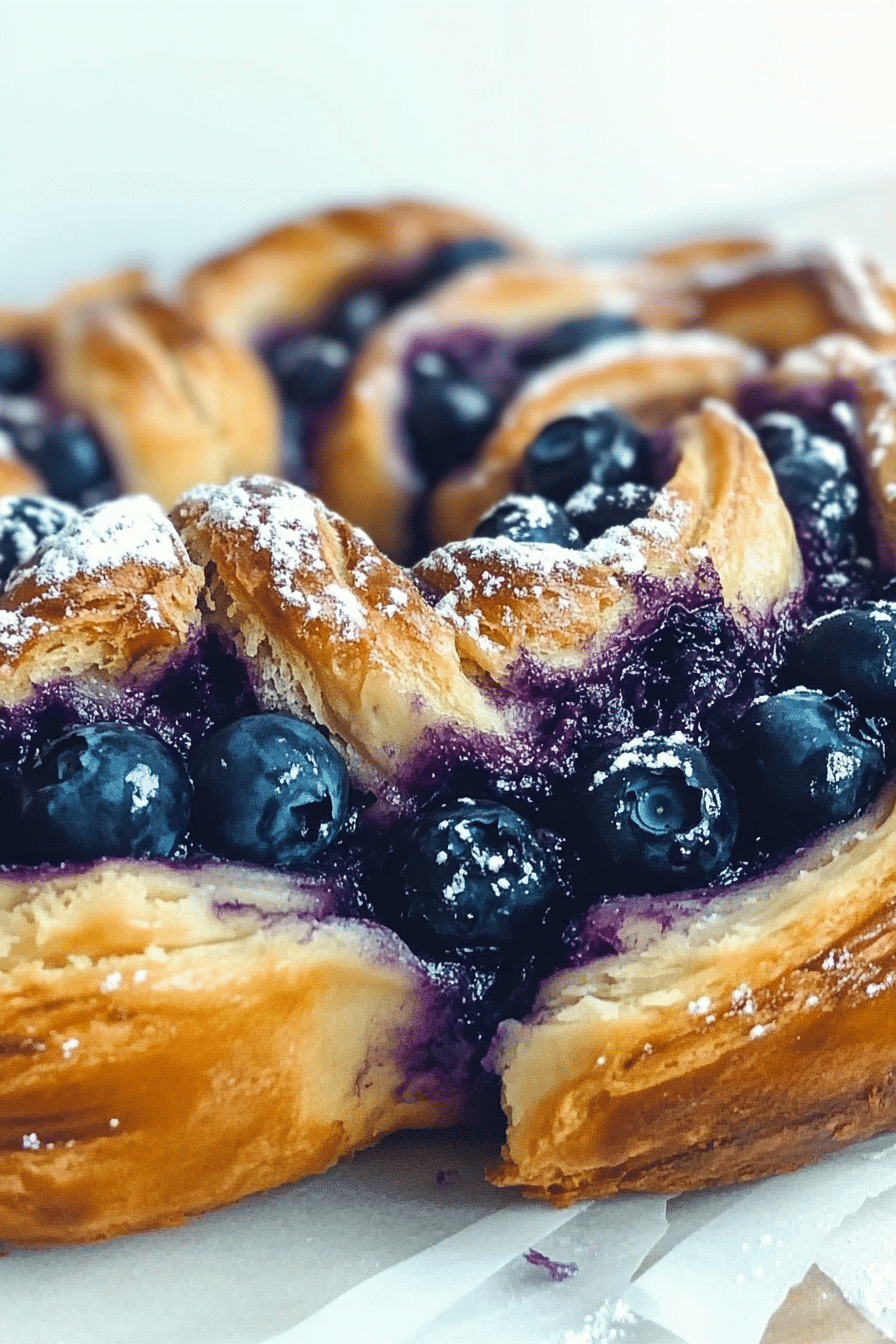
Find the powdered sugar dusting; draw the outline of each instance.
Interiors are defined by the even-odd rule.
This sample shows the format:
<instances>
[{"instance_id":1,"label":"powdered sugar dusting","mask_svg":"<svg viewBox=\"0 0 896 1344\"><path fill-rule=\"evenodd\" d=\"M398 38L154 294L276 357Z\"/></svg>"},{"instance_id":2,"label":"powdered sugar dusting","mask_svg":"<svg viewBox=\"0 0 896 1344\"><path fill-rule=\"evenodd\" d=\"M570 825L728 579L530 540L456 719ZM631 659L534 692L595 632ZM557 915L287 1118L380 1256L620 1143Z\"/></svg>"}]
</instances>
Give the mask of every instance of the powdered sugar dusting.
<instances>
[{"instance_id":1,"label":"powdered sugar dusting","mask_svg":"<svg viewBox=\"0 0 896 1344\"><path fill-rule=\"evenodd\" d=\"M59 594L64 586L78 576L108 574L126 565L136 564L155 569L176 571L189 565L189 557L175 530L158 504L146 495L122 497L99 505L75 517L58 533L42 545L28 571L35 583L49 595Z\"/></svg>"}]
</instances>

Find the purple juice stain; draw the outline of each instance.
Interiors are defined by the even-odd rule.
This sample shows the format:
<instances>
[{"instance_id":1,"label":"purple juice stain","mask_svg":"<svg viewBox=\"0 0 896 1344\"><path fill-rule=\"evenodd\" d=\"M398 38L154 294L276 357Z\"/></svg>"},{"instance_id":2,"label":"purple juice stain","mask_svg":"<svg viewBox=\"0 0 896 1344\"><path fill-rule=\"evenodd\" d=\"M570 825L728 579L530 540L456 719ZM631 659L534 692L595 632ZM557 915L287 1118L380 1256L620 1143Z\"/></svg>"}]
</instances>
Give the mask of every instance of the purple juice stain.
<instances>
[{"instance_id":1,"label":"purple juice stain","mask_svg":"<svg viewBox=\"0 0 896 1344\"><path fill-rule=\"evenodd\" d=\"M523 1259L531 1265L546 1270L551 1281L557 1283L570 1279L578 1274L579 1268L575 1262L559 1262L534 1249L531 1248L523 1254Z\"/></svg>"}]
</instances>

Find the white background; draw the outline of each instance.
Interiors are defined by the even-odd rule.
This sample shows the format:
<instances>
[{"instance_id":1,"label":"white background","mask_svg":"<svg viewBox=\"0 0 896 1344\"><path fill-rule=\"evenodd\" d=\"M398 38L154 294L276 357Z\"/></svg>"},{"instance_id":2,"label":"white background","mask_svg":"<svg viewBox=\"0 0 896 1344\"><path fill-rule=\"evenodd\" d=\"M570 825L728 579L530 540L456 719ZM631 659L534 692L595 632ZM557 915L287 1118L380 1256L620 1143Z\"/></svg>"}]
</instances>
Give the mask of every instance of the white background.
<instances>
[{"instance_id":1,"label":"white background","mask_svg":"<svg viewBox=\"0 0 896 1344\"><path fill-rule=\"evenodd\" d=\"M150 260L171 277L186 263L277 218L327 203L409 191L479 206L555 245L648 237L694 226L736 223L754 211L896 174L896 0L316 0L0 0L0 302L42 297L65 281L130 260Z\"/></svg>"}]
</instances>

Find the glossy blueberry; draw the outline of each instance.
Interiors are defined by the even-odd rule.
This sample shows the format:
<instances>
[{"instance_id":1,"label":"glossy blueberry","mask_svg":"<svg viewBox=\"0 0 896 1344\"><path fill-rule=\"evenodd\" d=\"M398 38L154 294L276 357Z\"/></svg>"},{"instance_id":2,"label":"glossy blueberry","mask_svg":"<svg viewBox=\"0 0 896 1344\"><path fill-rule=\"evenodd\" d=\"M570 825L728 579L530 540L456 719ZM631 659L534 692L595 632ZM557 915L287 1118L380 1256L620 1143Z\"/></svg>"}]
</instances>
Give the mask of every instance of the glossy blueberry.
<instances>
[{"instance_id":1,"label":"glossy blueberry","mask_svg":"<svg viewBox=\"0 0 896 1344\"><path fill-rule=\"evenodd\" d=\"M406 843L406 857L398 872L403 894L403 924L412 940L431 946L499 946L512 942L532 924L545 909L557 884L553 861L525 819L502 804L465 799L426 815L414 826Z\"/></svg>"},{"instance_id":2,"label":"glossy blueberry","mask_svg":"<svg viewBox=\"0 0 896 1344\"><path fill-rule=\"evenodd\" d=\"M39 355L32 347L15 342L1 341L0 346L0 393L14 395L33 393L38 389L42 379L42 365Z\"/></svg>"},{"instance_id":3,"label":"glossy blueberry","mask_svg":"<svg viewBox=\"0 0 896 1344\"><path fill-rule=\"evenodd\" d=\"M531 371L572 356L592 345L617 336L639 331L639 324L624 314L603 313L582 316L565 320L523 347L517 355L517 363L523 369Z\"/></svg>"},{"instance_id":4,"label":"glossy blueberry","mask_svg":"<svg viewBox=\"0 0 896 1344\"><path fill-rule=\"evenodd\" d=\"M435 352L426 352L415 358L410 371L410 399L403 421L416 461L429 482L434 483L453 468L470 460L497 421L499 404L486 387L466 375L456 361Z\"/></svg>"},{"instance_id":5,"label":"glossy blueberry","mask_svg":"<svg viewBox=\"0 0 896 1344\"><path fill-rule=\"evenodd\" d=\"M735 793L726 776L716 769L701 750L676 734L669 738L649 733L584 764L574 782L580 816L583 851L611 863L611 880L618 890L662 892L705 886L727 866L736 837L739 818Z\"/></svg>"},{"instance_id":6,"label":"glossy blueberry","mask_svg":"<svg viewBox=\"0 0 896 1344\"><path fill-rule=\"evenodd\" d=\"M473 237L449 242L435 249L427 258L411 280L412 293L422 293L470 266L488 261L493 261L509 255L509 247L495 239Z\"/></svg>"},{"instance_id":7,"label":"glossy blueberry","mask_svg":"<svg viewBox=\"0 0 896 1344\"><path fill-rule=\"evenodd\" d=\"M268 713L241 718L206 738L193 753L190 764L194 785L194 827L198 841L214 854L276 867L297 867L316 857L334 841L346 819L349 787L346 768L336 749L312 725L284 714Z\"/></svg>"},{"instance_id":8,"label":"glossy blueberry","mask_svg":"<svg viewBox=\"0 0 896 1344\"><path fill-rule=\"evenodd\" d=\"M45 497L13 496L0 499L0 584L5 583L14 568L31 557L43 539L60 531L78 513L74 508L62 502Z\"/></svg>"},{"instance_id":9,"label":"glossy blueberry","mask_svg":"<svg viewBox=\"0 0 896 1344\"><path fill-rule=\"evenodd\" d=\"M344 299L333 309L321 333L332 338L353 350L359 345L373 328L385 319L391 309L385 293L373 287L353 292Z\"/></svg>"},{"instance_id":10,"label":"glossy blueberry","mask_svg":"<svg viewBox=\"0 0 896 1344\"><path fill-rule=\"evenodd\" d=\"M614 486L603 486L591 481L580 489L567 501L566 512L585 543L603 534L611 527L627 525L635 519L646 516L655 502L658 492L651 486L635 482L627 482Z\"/></svg>"},{"instance_id":11,"label":"glossy blueberry","mask_svg":"<svg viewBox=\"0 0 896 1344\"><path fill-rule=\"evenodd\" d=\"M793 649L789 669L792 682L831 694L846 692L865 715L890 712L896 707L896 602L874 602L850 609L842 609L820 617L806 629Z\"/></svg>"},{"instance_id":12,"label":"glossy blueberry","mask_svg":"<svg viewBox=\"0 0 896 1344\"><path fill-rule=\"evenodd\" d=\"M631 481L646 483L650 481L650 444L646 436L624 415L608 408L585 415L565 416L545 426L527 448L520 468L519 485L523 492L541 494L562 504L589 481L610 485Z\"/></svg>"},{"instance_id":13,"label":"glossy blueberry","mask_svg":"<svg viewBox=\"0 0 896 1344\"><path fill-rule=\"evenodd\" d=\"M757 701L739 723L738 754L741 794L769 834L799 840L856 815L869 804L884 780L884 750L878 727L864 719L851 699L843 693L825 697L820 691L798 688Z\"/></svg>"},{"instance_id":14,"label":"glossy blueberry","mask_svg":"<svg viewBox=\"0 0 896 1344\"><path fill-rule=\"evenodd\" d=\"M473 532L474 537L503 538L522 543L549 543L570 549L582 549L582 538L562 507L550 500L536 495L510 495L482 515Z\"/></svg>"},{"instance_id":15,"label":"glossy blueberry","mask_svg":"<svg viewBox=\"0 0 896 1344\"><path fill-rule=\"evenodd\" d=\"M813 535L829 555L838 556L844 551L859 509L859 493L855 482L846 474L845 455L841 447L823 440L815 440L810 451L782 456L772 466L781 496L796 520Z\"/></svg>"},{"instance_id":16,"label":"glossy blueberry","mask_svg":"<svg viewBox=\"0 0 896 1344\"><path fill-rule=\"evenodd\" d=\"M335 399L341 391L352 356L352 349L346 342L327 335L285 336L268 348L265 358L285 401L305 409L318 409L327 405Z\"/></svg>"},{"instance_id":17,"label":"glossy blueberry","mask_svg":"<svg viewBox=\"0 0 896 1344\"><path fill-rule=\"evenodd\" d=\"M109 722L73 727L42 748L36 761L24 772L22 784L21 826L23 842L29 862L88 861L106 856L165 857L172 853L183 838L189 819L191 790L188 775L179 757L155 736L135 726Z\"/></svg>"},{"instance_id":18,"label":"glossy blueberry","mask_svg":"<svg viewBox=\"0 0 896 1344\"><path fill-rule=\"evenodd\" d=\"M80 421L72 419L59 422L51 426L32 449L23 441L19 441L22 452L43 476L51 493L61 499L76 502L91 498L92 494L111 481L111 468L103 447L91 429Z\"/></svg>"}]
</instances>

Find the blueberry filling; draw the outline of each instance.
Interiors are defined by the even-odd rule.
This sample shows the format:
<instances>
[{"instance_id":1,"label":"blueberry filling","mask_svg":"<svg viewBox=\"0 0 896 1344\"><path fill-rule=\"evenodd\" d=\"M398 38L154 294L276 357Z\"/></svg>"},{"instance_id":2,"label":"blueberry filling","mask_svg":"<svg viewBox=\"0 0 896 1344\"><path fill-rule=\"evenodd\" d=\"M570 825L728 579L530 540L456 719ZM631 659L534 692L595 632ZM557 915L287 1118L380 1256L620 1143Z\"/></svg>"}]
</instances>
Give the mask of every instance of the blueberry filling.
<instances>
[{"instance_id":1,"label":"blueberry filling","mask_svg":"<svg viewBox=\"0 0 896 1344\"><path fill-rule=\"evenodd\" d=\"M49 492L59 498L84 507L109 497L114 491L112 466L99 435L81 416L71 413L63 414L41 390L43 370L37 356L26 347L10 346L7 350L21 350L30 360L28 378L10 377L5 386L0 369L0 436L7 437L13 450L45 480Z\"/></svg>"},{"instance_id":2,"label":"blueberry filling","mask_svg":"<svg viewBox=\"0 0 896 1344\"><path fill-rule=\"evenodd\" d=\"M552 544L569 549L582 549L582 538L563 508L551 500L535 495L515 495L507 497L484 514L474 530L474 536L497 538L502 537L519 543L532 544Z\"/></svg>"},{"instance_id":3,"label":"blueberry filling","mask_svg":"<svg viewBox=\"0 0 896 1344\"><path fill-rule=\"evenodd\" d=\"M0 346L0 393L11 395L31 394L37 391L43 378L43 370L39 355L30 345L15 342L1 341Z\"/></svg>"},{"instance_id":4,"label":"blueberry filling","mask_svg":"<svg viewBox=\"0 0 896 1344\"><path fill-rule=\"evenodd\" d=\"M520 488L525 492L541 494L563 504L589 481L606 486L628 482L649 483L651 477L650 440L625 416L608 408L596 411L587 416L567 416L547 424L527 448L520 469Z\"/></svg>"},{"instance_id":5,"label":"blueberry filling","mask_svg":"<svg viewBox=\"0 0 896 1344\"><path fill-rule=\"evenodd\" d=\"M592 481L578 490L566 502L566 512L572 523L585 543L602 535L612 527L626 526L637 518L645 517L653 506L658 493L654 487L637 482L625 482L611 486L604 486Z\"/></svg>"},{"instance_id":6,"label":"blueberry filling","mask_svg":"<svg viewBox=\"0 0 896 1344\"><path fill-rule=\"evenodd\" d=\"M282 398L291 406L308 410L320 409L335 399L340 392L352 358L352 348L342 340L326 335L310 334L284 337L269 347L267 354L267 362L277 384Z\"/></svg>"},{"instance_id":7,"label":"blueberry filling","mask_svg":"<svg viewBox=\"0 0 896 1344\"><path fill-rule=\"evenodd\" d=\"M606 313L587 315L563 321L545 333L524 344L517 354L518 366L527 372L534 371L579 353L592 345L617 336L630 334L639 330L639 323L623 314Z\"/></svg>"},{"instance_id":8,"label":"blueberry filling","mask_svg":"<svg viewBox=\"0 0 896 1344\"><path fill-rule=\"evenodd\" d=\"M496 424L499 406L496 399L482 383L465 375L459 364L449 357L431 351L418 356L411 365L409 401L404 416L404 429L412 446L416 461L428 482L435 483L454 468L469 461Z\"/></svg>"}]
</instances>

